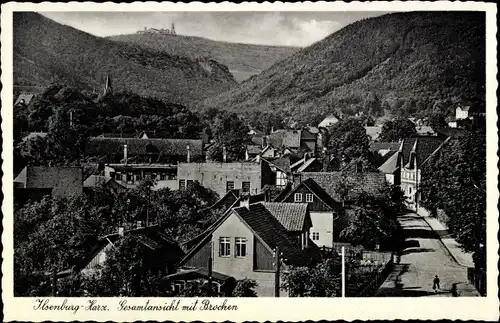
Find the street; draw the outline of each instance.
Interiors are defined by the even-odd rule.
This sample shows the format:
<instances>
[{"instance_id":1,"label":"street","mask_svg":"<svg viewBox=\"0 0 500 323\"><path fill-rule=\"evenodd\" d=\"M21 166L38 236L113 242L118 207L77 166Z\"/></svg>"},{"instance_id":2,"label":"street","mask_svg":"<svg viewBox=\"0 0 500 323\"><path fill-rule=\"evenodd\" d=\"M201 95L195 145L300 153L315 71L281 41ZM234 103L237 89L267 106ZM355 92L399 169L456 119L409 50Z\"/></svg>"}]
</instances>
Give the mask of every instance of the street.
<instances>
[{"instance_id":1,"label":"street","mask_svg":"<svg viewBox=\"0 0 500 323\"><path fill-rule=\"evenodd\" d=\"M467 284L467 273L466 268L456 263L438 237L440 236L444 237L448 232L434 232L424 219L420 216L414 213L410 213L399 217L399 221L403 229L406 238L404 249L399 260L396 259L394 269L382 285L377 292L376 296L406 297L427 296L452 296L450 291L453 283L457 283L469 291L471 286ZM436 292L432 289L434 276L438 275L440 282L440 289Z\"/></svg>"}]
</instances>

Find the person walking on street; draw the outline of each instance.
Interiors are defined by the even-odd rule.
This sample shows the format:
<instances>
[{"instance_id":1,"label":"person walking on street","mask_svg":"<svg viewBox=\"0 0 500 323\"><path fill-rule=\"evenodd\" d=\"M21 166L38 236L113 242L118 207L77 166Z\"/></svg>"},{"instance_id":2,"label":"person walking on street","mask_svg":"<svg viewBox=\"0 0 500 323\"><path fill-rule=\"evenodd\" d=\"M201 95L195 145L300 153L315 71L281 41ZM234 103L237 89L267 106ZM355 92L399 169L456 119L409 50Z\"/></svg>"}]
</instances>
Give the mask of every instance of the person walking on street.
<instances>
[{"instance_id":1,"label":"person walking on street","mask_svg":"<svg viewBox=\"0 0 500 323\"><path fill-rule=\"evenodd\" d=\"M437 293L437 292L440 288L440 280L438 276L439 275L435 275L435 277L433 281L433 288L436 293Z\"/></svg>"}]
</instances>

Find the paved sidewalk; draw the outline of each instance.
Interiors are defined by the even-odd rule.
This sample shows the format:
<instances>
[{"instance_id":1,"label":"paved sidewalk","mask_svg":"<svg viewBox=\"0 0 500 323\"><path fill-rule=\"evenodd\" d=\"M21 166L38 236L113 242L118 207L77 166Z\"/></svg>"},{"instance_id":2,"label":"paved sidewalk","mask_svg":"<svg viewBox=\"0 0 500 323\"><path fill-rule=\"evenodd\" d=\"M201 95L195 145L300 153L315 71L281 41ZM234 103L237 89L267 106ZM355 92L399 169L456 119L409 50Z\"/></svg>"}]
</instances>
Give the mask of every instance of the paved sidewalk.
<instances>
[{"instance_id":1,"label":"paved sidewalk","mask_svg":"<svg viewBox=\"0 0 500 323\"><path fill-rule=\"evenodd\" d=\"M454 239L448 231L447 227L443 224L436 218L431 216L419 214L438 235L446 248L457 263L465 267L474 267L472 253L465 252L460 248L460 244Z\"/></svg>"}]
</instances>

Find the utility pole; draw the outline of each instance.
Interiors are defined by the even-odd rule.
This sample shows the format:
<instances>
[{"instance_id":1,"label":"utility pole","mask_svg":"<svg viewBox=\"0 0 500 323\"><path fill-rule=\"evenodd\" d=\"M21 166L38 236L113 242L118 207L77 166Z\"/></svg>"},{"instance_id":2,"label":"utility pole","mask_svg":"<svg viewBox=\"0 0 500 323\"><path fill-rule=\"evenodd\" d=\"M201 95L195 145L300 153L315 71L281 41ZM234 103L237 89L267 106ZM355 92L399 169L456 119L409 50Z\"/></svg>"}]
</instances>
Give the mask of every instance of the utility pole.
<instances>
[{"instance_id":1,"label":"utility pole","mask_svg":"<svg viewBox=\"0 0 500 323\"><path fill-rule=\"evenodd\" d=\"M275 297L280 297L280 279L281 263L281 259L282 253L280 253L278 245L274 251L273 255L275 259Z\"/></svg>"},{"instance_id":2,"label":"utility pole","mask_svg":"<svg viewBox=\"0 0 500 323\"><path fill-rule=\"evenodd\" d=\"M214 245L212 240L211 242L211 248L209 257L208 262L208 280L209 288L212 289L212 274L213 268L212 270L213 262L213 249Z\"/></svg>"}]
</instances>

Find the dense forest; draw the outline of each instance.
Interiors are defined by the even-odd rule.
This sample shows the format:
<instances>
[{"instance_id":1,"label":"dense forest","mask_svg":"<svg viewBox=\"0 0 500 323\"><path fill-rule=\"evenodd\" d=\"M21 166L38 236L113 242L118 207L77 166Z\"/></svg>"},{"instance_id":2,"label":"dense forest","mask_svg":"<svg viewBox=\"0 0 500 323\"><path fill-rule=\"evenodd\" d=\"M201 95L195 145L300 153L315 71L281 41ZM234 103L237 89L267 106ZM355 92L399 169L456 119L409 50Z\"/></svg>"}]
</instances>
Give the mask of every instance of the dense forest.
<instances>
[{"instance_id":1,"label":"dense forest","mask_svg":"<svg viewBox=\"0 0 500 323\"><path fill-rule=\"evenodd\" d=\"M111 40L133 44L143 47L168 53L168 54L188 57L194 60L202 58L210 58L227 66L237 81L242 81L267 69L275 63L297 52L300 48L296 47L274 46L224 42L211 40L206 38L190 36L177 35L157 34L150 33L148 34L132 34L107 37Z\"/></svg>"},{"instance_id":2,"label":"dense forest","mask_svg":"<svg viewBox=\"0 0 500 323\"><path fill-rule=\"evenodd\" d=\"M100 38L55 22L36 13L14 13L13 35L14 47L14 84L21 86L47 86L54 83L60 83L79 88L101 91L106 75L111 73L114 88L120 91L130 91L142 95L156 97L172 102L188 105L224 91L237 84L227 67L211 59L190 59L185 57Z\"/></svg>"},{"instance_id":3,"label":"dense forest","mask_svg":"<svg viewBox=\"0 0 500 323\"><path fill-rule=\"evenodd\" d=\"M391 14L359 21L348 26L318 42L277 63L267 70L223 94L206 100L205 104L209 106L225 107L234 111L278 111L282 116L306 123L326 114L339 111L351 115L361 112L377 117L386 114L408 116L424 111L451 112L457 102L470 102L484 104L485 94L485 13L463 12L411 12Z\"/></svg>"}]
</instances>

